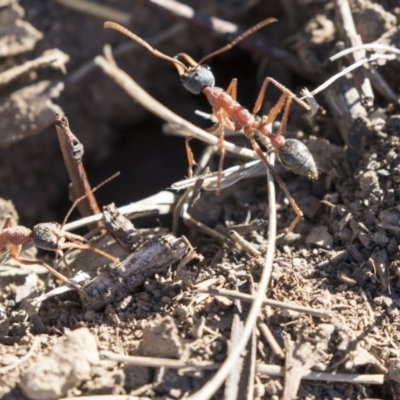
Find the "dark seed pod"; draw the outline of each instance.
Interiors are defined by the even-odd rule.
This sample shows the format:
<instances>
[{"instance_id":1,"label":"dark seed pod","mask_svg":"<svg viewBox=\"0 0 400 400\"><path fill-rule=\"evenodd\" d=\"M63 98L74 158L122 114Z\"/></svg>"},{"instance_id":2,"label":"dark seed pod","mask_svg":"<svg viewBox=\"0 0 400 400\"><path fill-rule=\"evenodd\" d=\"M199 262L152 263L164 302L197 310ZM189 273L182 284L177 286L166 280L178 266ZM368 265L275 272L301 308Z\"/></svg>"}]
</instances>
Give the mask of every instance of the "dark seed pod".
<instances>
[{"instance_id":1,"label":"dark seed pod","mask_svg":"<svg viewBox=\"0 0 400 400\"><path fill-rule=\"evenodd\" d=\"M305 176L310 179L315 180L319 177L319 172L314 159L312 155L308 149L303 143L296 139L286 139L284 144L281 148L277 149L277 153L282 164L282 165L296 173L300 175Z\"/></svg>"}]
</instances>

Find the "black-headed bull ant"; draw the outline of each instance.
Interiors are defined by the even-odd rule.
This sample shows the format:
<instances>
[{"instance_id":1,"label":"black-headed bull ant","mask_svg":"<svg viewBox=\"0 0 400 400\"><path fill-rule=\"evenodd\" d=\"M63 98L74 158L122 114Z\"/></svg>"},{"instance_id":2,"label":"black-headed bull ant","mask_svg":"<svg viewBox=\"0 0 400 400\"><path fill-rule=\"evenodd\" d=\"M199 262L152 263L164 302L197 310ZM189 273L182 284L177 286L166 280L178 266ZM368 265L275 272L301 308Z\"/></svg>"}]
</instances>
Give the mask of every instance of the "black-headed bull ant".
<instances>
[{"instance_id":1,"label":"black-headed bull ant","mask_svg":"<svg viewBox=\"0 0 400 400\"><path fill-rule=\"evenodd\" d=\"M237 79L232 80L226 91L221 88L215 87L215 78L209 67L203 63L208 59L230 49L243 39L260 29L276 21L273 17L262 21L246 31L228 44L204 57L197 63L188 54L180 53L173 58L166 55L153 48L142 39L117 23L111 22L105 22L104 27L119 31L148 49L153 55L173 63L177 69L183 86L189 91L195 94L203 93L207 98L213 109L213 114L218 120L220 159L218 175L218 188L221 180L224 155L224 127L237 131L242 130L251 143L254 150L260 159L271 172L284 191L297 215L286 231L292 231L303 215L281 178L276 174L268 160L255 140L255 131L269 139L281 162L285 167L296 173L312 179L318 179L319 172L312 155L303 143L295 139L286 139L283 135L286 129L290 106L293 100L310 112L310 106L298 98L290 91L272 78L265 78L259 93L252 112L243 107L236 101L237 87ZM260 110L269 82L274 85L283 93L268 115L259 120L255 119L255 114ZM272 133L268 127L276 118L283 107L283 114L280 128L277 133ZM194 162L188 150L189 166L190 171ZM188 65L187 67L179 58L183 59Z\"/></svg>"}]
</instances>

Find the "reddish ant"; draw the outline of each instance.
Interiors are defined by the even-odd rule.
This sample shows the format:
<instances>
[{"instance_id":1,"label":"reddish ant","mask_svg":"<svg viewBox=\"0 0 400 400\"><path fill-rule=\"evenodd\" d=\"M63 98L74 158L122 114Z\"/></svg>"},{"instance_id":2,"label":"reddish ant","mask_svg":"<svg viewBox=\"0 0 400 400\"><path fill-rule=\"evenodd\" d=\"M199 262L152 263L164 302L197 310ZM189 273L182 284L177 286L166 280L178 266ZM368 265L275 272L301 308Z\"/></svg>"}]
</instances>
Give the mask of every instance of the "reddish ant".
<instances>
[{"instance_id":1,"label":"reddish ant","mask_svg":"<svg viewBox=\"0 0 400 400\"><path fill-rule=\"evenodd\" d=\"M272 17L262 21L246 31L228 44L204 57L197 63L188 54L180 53L173 58L166 55L153 48L145 41L117 23L111 22L105 22L104 27L119 31L148 49L153 55L173 63L177 69L183 86L189 91L195 94L203 93L213 108L213 114L218 120L220 156L218 175L218 188L221 180L224 155L225 151L223 146L224 136L224 127L237 131L242 130L251 143L254 150L260 159L271 172L284 191L296 214L295 219L287 229L287 233L292 231L303 215L284 183L275 172L256 141L254 131L269 139L281 162L285 167L298 174L303 175L313 180L318 178L319 173L314 160L307 147L301 142L295 139L286 139L283 135L286 129L290 106L293 100L310 112L311 107L298 98L290 91L272 78L266 77L264 80L253 109L252 113L242 106L236 101L237 87L237 79L232 80L226 91L221 88L215 87L215 78L209 67L203 63L209 58L226 51L251 34L277 20ZM256 120L255 115L260 109L269 83L274 85L283 93L268 115L260 120ZM276 118L283 107L283 114L280 128L276 134L272 133L268 127ZM191 152L188 151L189 164L190 170L194 163ZM189 65L187 66L177 59L181 58Z\"/></svg>"},{"instance_id":2,"label":"reddish ant","mask_svg":"<svg viewBox=\"0 0 400 400\"><path fill-rule=\"evenodd\" d=\"M107 258L117 264L123 265L119 259L114 257L106 252L92 246L88 240L81 236L63 230L63 226L76 205L90 194L94 193L99 188L119 174L118 172L94 188L87 194L77 199L73 204L64 220L62 225L56 222L40 223L34 226L33 230L20 225L12 227L11 218L9 215L6 219L3 228L0 232L0 248L7 246L13 259L19 263L25 265L33 265L38 264L42 265L52 274L58 279L77 290L81 293L85 294L80 288L63 275L44 262L39 260L30 260L20 257L20 253L23 247L32 241L35 246L41 249L53 251L62 256L62 251L67 249L74 248L85 250L90 250Z\"/></svg>"}]
</instances>

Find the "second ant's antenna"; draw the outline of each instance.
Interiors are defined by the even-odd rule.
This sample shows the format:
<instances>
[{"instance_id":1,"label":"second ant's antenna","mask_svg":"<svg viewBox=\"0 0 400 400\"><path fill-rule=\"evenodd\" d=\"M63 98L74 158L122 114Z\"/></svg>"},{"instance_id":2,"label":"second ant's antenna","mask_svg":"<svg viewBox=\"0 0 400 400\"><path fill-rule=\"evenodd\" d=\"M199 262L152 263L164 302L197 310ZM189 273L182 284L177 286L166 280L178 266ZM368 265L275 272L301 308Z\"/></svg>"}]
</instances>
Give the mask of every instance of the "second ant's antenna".
<instances>
[{"instance_id":1,"label":"second ant's antenna","mask_svg":"<svg viewBox=\"0 0 400 400\"><path fill-rule=\"evenodd\" d=\"M65 225L68 219L72 212L78 204L81 201L91 194L93 193L109 182L121 174L120 173L119 171L114 174L99 184L97 186L90 190L90 192L76 199L65 217L62 224L62 228Z\"/></svg>"},{"instance_id":2,"label":"second ant's antenna","mask_svg":"<svg viewBox=\"0 0 400 400\"><path fill-rule=\"evenodd\" d=\"M274 18L269 18L262 21L250 28L240 35L233 40L233 41L219 49L209 54L201 59L198 64L200 65L202 64L208 59L222 53L227 51L234 47L235 45L250 35L262 28L274 22L277 22L278 20Z\"/></svg>"}]
</instances>

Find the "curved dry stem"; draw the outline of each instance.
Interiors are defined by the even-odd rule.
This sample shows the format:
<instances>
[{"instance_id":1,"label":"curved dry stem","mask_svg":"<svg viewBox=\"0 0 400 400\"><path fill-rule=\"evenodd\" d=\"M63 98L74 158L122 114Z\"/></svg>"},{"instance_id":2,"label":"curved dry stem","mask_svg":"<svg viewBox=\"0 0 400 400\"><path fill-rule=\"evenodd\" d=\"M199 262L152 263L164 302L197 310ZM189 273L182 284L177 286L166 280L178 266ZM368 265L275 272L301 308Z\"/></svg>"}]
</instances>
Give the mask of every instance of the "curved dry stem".
<instances>
[{"instance_id":1,"label":"curved dry stem","mask_svg":"<svg viewBox=\"0 0 400 400\"><path fill-rule=\"evenodd\" d=\"M344 69L330 78L321 85L315 89L311 92L301 98L301 101L310 95L313 96L325 89L338 79L346 74L351 71L362 66L363 64L368 63L374 61L378 59L383 59L392 60L397 57L393 54L374 54L364 58L352 64L348 67Z\"/></svg>"},{"instance_id":2,"label":"curved dry stem","mask_svg":"<svg viewBox=\"0 0 400 400\"><path fill-rule=\"evenodd\" d=\"M376 43L372 43L368 44L365 44L351 47L341 51L328 59L330 59L330 61L334 61L344 56L359 50L378 50L392 52L392 53L400 55L400 50L394 47L390 46L388 46Z\"/></svg>"},{"instance_id":3,"label":"curved dry stem","mask_svg":"<svg viewBox=\"0 0 400 400\"><path fill-rule=\"evenodd\" d=\"M194 362L172 359L157 357L132 356L113 353L108 351L101 351L100 356L107 359L124 363L130 365L143 366L157 368L169 368L173 369L190 368L210 370L214 370L219 367L220 364L211 362Z\"/></svg>"},{"instance_id":4,"label":"curved dry stem","mask_svg":"<svg viewBox=\"0 0 400 400\"><path fill-rule=\"evenodd\" d=\"M88 244L83 244L75 242L73 242L73 246L69 246L72 248L75 248L83 250L88 250L100 255L108 259L118 265L122 268L125 268L124 264L117 258L102 250Z\"/></svg>"},{"instance_id":5,"label":"curved dry stem","mask_svg":"<svg viewBox=\"0 0 400 400\"><path fill-rule=\"evenodd\" d=\"M321 381L328 382L342 382L350 384L379 385L383 385L385 380L385 374L359 374L341 373L319 372L311 371L302 376L302 380ZM285 368L277 365L263 364L258 364L256 368L257 368L257 373L262 376L275 377L283 377L285 372Z\"/></svg>"},{"instance_id":6,"label":"curved dry stem","mask_svg":"<svg viewBox=\"0 0 400 400\"><path fill-rule=\"evenodd\" d=\"M199 400L210 399L216 392L225 380L232 369L235 368L237 361L244 349L256 324L257 317L263 303L272 272L272 264L275 250L276 232L276 214L275 189L272 174L271 176L270 172L267 168L268 192L269 216L268 241L267 253L263 272L258 287L258 291L250 309L243 331L241 338L236 347L233 348L221 367L211 380L206 383L200 390L188 398L190 400ZM272 152L269 164L274 165L274 155Z\"/></svg>"},{"instance_id":7,"label":"curved dry stem","mask_svg":"<svg viewBox=\"0 0 400 400\"><path fill-rule=\"evenodd\" d=\"M40 344L41 340L40 337L36 337L33 341L31 347L27 353L25 355L15 362L9 365L0 368L0 375L2 375L8 373L14 369L15 369L28 360L35 352L38 348Z\"/></svg>"},{"instance_id":8,"label":"curved dry stem","mask_svg":"<svg viewBox=\"0 0 400 400\"><path fill-rule=\"evenodd\" d=\"M165 215L172 212L180 196L176 194L166 191L162 191L157 194L144 199L118 208L118 211L125 216L130 216L129 219L133 219L132 214L136 217L154 215ZM94 222L101 221L104 215L100 213L89 217L81 218L80 219L69 223L64 226L64 231L71 231L90 224Z\"/></svg>"}]
</instances>

